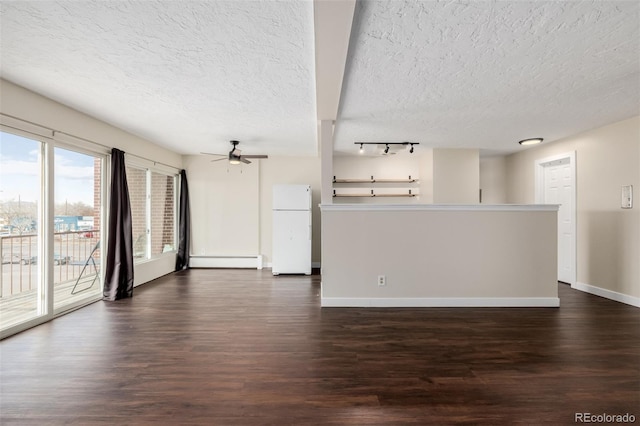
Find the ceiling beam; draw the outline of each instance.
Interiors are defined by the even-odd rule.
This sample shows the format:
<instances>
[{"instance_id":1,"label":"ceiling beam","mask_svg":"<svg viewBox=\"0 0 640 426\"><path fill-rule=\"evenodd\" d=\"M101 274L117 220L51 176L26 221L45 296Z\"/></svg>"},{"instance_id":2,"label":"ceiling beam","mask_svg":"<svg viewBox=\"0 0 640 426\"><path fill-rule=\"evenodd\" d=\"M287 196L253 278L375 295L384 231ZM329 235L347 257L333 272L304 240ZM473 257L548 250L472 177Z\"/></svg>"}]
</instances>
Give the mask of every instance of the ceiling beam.
<instances>
[{"instance_id":1,"label":"ceiling beam","mask_svg":"<svg viewBox=\"0 0 640 426\"><path fill-rule=\"evenodd\" d=\"M316 96L317 120L335 120L337 116L352 26L356 0L314 0L315 63L316 79Z\"/></svg>"}]
</instances>

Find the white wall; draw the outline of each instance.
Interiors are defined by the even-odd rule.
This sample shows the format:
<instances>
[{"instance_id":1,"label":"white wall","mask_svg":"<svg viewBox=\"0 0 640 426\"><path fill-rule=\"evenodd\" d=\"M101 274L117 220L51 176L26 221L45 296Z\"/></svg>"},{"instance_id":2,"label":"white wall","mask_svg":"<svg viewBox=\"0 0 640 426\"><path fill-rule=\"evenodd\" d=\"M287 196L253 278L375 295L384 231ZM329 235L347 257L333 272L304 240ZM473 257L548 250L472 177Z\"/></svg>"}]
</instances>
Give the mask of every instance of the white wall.
<instances>
[{"instance_id":1,"label":"white wall","mask_svg":"<svg viewBox=\"0 0 640 426\"><path fill-rule=\"evenodd\" d=\"M436 204L474 204L479 202L479 192L480 186L479 179L479 151L476 149L433 149L433 202Z\"/></svg>"},{"instance_id":2,"label":"white wall","mask_svg":"<svg viewBox=\"0 0 640 426\"><path fill-rule=\"evenodd\" d=\"M420 197L420 202L426 204L430 204L434 202L433 191L433 149L425 149L421 148L420 153L421 157L419 160L419 169L420 183L419 187Z\"/></svg>"},{"instance_id":3,"label":"white wall","mask_svg":"<svg viewBox=\"0 0 640 426\"><path fill-rule=\"evenodd\" d=\"M583 289L611 297L627 297L626 302L640 306L640 206L637 202L640 198L640 117L635 117L555 142L528 149L507 158L507 201L511 203L533 203L535 198L534 165L536 160L572 151L576 151L577 190L577 282ZM634 208L627 210L620 208L621 190L622 185L633 185L636 198Z\"/></svg>"},{"instance_id":4,"label":"white wall","mask_svg":"<svg viewBox=\"0 0 640 426\"><path fill-rule=\"evenodd\" d=\"M254 161L250 164L230 165L227 160L212 162L213 156L200 156L184 156L184 163L189 185L192 233L190 254L198 256L254 256L260 253L259 232L260 207L259 202L259 179L261 160Z\"/></svg>"},{"instance_id":5,"label":"white wall","mask_svg":"<svg viewBox=\"0 0 640 426\"><path fill-rule=\"evenodd\" d=\"M349 204L353 203L364 204L474 204L479 202L480 176L480 166L479 151L475 149L421 149L420 153L410 154L405 151L392 155L333 156L333 175L338 179L367 179L373 176L377 179L405 179L410 176L420 181L412 184L384 183L333 184L333 188L343 194L368 193L373 188L375 192L381 194L387 193L408 192L409 188L414 193L419 193L418 197L409 198L397 197L365 197L361 198L347 197L337 197L332 201L337 204ZM498 199L500 188L496 188L494 199ZM504 199L495 202L504 203Z\"/></svg>"},{"instance_id":6,"label":"white wall","mask_svg":"<svg viewBox=\"0 0 640 426\"><path fill-rule=\"evenodd\" d=\"M0 78L0 111L4 114L42 126L88 140L110 148L117 148L127 153L133 154L150 160L163 163L174 167L178 169L182 169L182 157L178 154L157 145L150 141L141 138L47 98Z\"/></svg>"},{"instance_id":7,"label":"white wall","mask_svg":"<svg viewBox=\"0 0 640 426\"><path fill-rule=\"evenodd\" d=\"M506 156L497 156L495 157L480 158L479 166L480 188L482 191L482 204L503 204L507 202L507 190L506 185L507 181Z\"/></svg>"},{"instance_id":8,"label":"white wall","mask_svg":"<svg viewBox=\"0 0 640 426\"><path fill-rule=\"evenodd\" d=\"M425 161L422 155L402 152L398 154L370 156L366 155L348 156L334 156L333 161L333 175L338 179L368 179L372 176L376 179L408 179L410 175L412 179L419 179L419 182L411 183L360 183L338 184L333 185L337 193L350 194L367 194L373 189L375 193L381 194L400 193L408 193L409 188L414 193L421 193L421 170ZM412 197L334 197L334 203L363 203L367 204L388 203L424 203L422 196Z\"/></svg>"},{"instance_id":9,"label":"white wall","mask_svg":"<svg viewBox=\"0 0 640 426\"><path fill-rule=\"evenodd\" d=\"M322 306L557 306L557 255L556 232L557 211L555 207L515 206L443 206L417 205L395 206L371 205L333 205L323 206L323 247ZM378 275L386 276L386 286L378 286Z\"/></svg>"},{"instance_id":10,"label":"white wall","mask_svg":"<svg viewBox=\"0 0 640 426\"><path fill-rule=\"evenodd\" d=\"M5 80L0 79L0 113L54 130L62 132L97 143L109 148L117 148L127 153L135 155L172 166L178 169L182 168L182 157L178 154L158 146L150 141L146 140L42 96ZM175 254L165 254L159 258L150 260L135 266L135 286L147 282L173 271L175 267ZM88 150L94 147L88 144Z\"/></svg>"},{"instance_id":11,"label":"white wall","mask_svg":"<svg viewBox=\"0 0 640 426\"><path fill-rule=\"evenodd\" d=\"M265 266L271 264L272 242L272 188L274 184L309 184L312 188L312 262L320 263L320 212L318 206L320 202L320 157L270 157L264 160L255 160L249 165L229 165L227 161L211 162L212 157L198 156L185 156L185 167L189 181L192 222L192 243L191 254L195 256L236 257L262 255Z\"/></svg>"}]
</instances>

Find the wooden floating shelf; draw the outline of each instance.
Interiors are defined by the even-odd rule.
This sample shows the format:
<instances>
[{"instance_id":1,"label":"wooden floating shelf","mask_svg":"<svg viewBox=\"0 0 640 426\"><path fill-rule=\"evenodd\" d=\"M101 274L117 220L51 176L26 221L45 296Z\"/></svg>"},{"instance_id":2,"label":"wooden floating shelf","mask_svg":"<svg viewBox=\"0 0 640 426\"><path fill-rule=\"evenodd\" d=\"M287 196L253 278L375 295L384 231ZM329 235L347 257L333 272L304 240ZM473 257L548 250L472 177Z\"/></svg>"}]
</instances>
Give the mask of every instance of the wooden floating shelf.
<instances>
[{"instance_id":1,"label":"wooden floating shelf","mask_svg":"<svg viewBox=\"0 0 640 426\"><path fill-rule=\"evenodd\" d=\"M375 194L372 196L377 197L414 197L418 194Z\"/></svg>"},{"instance_id":2,"label":"wooden floating shelf","mask_svg":"<svg viewBox=\"0 0 640 426\"><path fill-rule=\"evenodd\" d=\"M334 175L333 183L414 183L420 180L411 178L411 176L407 179L375 179L372 175L370 179L336 179Z\"/></svg>"},{"instance_id":3,"label":"wooden floating shelf","mask_svg":"<svg viewBox=\"0 0 640 426\"><path fill-rule=\"evenodd\" d=\"M337 197L414 197L418 194L335 194L332 196Z\"/></svg>"},{"instance_id":4,"label":"wooden floating shelf","mask_svg":"<svg viewBox=\"0 0 640 426\"><path fill-rule=\"evenodd\" d=\"M418 179L377 179L372 182L383 183L411 183L418 182Z\"/></svg>"},{"instance_id":5,"label":"wooden floating shelf","mask_svg":"<svg viewBox=\"0 0 640 426\"><path fill-rule=\"evenodd\" d=\"M414 197L419 194L412 193L411 189L406 193L386 193L376 194L372 188L369 193L345 193L341 194L337 193L335 189L333 191L333 197Z\"/></svg>"}]
</instances>

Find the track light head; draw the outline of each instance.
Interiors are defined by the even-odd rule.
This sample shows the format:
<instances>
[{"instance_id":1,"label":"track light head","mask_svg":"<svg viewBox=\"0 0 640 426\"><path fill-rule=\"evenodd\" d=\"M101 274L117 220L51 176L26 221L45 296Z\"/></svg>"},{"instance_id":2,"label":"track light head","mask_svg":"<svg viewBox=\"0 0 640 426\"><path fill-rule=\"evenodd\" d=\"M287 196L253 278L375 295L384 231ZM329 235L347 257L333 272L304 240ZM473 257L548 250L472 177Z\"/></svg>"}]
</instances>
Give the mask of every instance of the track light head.
<instances>
[{"instance_id":1,"label":"track light head","mask_svg":"<svg viewBox=\"0 0 640 426\"><path fill-rule=\"evenodd\" d=\"M387 145L386 143L386 147L384 151L385 154L388 154L390 148L388 143Z\"/></svg>"}]
</instances>

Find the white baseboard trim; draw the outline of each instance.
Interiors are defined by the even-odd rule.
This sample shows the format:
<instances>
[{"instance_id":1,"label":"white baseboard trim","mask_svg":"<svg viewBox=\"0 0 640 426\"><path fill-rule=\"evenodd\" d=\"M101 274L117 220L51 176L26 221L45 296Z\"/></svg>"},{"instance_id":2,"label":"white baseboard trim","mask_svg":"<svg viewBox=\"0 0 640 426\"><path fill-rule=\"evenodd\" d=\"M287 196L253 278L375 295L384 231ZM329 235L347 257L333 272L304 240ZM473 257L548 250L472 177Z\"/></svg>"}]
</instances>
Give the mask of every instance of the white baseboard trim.
<instances>
[{"instance_id":1,"label":"white baseboard trim","mask_svg":"<svg viewBox=\"0 0 640 426\"><path fill-rule=\"evenodd\" d=\"M560 299L556 297L533 297L511 298L343 298L327 297L321 296L321 307L560 307Z\"/></svg>"},{"instance_id":2,"label":"white baseboard trim","mask_svg":"<svg viewBox=\"0 0 640 426\"><path fill-rule=\"evenodd\" d=\"M312 268L321 268L321 262L312 262ZM272 262L269 262L264 265L265 269L266 268L272 269Z\"/></svg>"},{"instance_id":3,"label":"white baseboard trim","mask_svg":"<svg viewBox=\"0 0 640 426\"><path fill-rule=\"evenodd\" d=\"M621 293L606 289L579 282L578 282L570 287L588 293L633 306L640 307L640 298Z\"/></svg>"},{"instance_id":4,"label":"white baseboard trim","mask_svg":"<svg viewBox=\"0 0 640 426\"><path fill-rule=\"evenodd\" d=\"M263 269L263 255L256 255L254 256L190 256L189 265L192 268L250 268Z\"/></svg>"}]
</instances>

